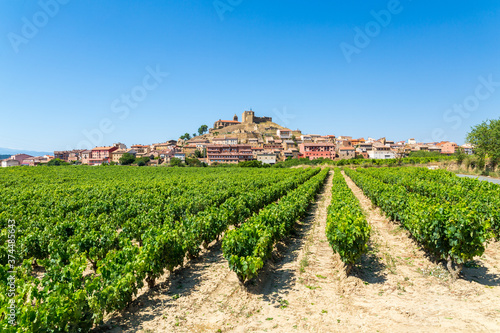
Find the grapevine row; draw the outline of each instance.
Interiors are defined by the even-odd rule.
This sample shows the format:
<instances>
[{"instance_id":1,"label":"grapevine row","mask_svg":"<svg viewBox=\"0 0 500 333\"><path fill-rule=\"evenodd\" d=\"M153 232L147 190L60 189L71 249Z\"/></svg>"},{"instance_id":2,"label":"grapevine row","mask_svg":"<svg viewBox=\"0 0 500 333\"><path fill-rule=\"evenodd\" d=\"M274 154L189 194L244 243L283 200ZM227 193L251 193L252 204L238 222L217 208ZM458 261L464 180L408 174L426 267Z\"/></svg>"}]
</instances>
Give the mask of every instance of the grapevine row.
<instances>
[{"instance_id":1,"label":"grapevine row","mask_svg":"<svg viewBox=\"0 0 500 333\"><path fill-rule=\"evenodd\" d=\"M327 238L335 253L339 254L341 259L347 267L346 269L347 275L356 262L360 259L362 254L366 252L370 233L370 227L367 222L358 200L348 186L344 178L339 170L335 169L333 180L331 203L328 208L326 232Z\"/></svg>"},{"instance_id":2,"label":"grapevine row","mask_svg":"<svg viewBox=\"0 0 500 333\"><path fill-rule=\"evenodd\" d=\"M453 279L457 278L462 268L463 263L483 254L488 234L485 221L486 217L478 214L465 203L461 202L452 205L439 199L423 196L417 193L407 191L404 186L393 184L387 184L362 172L351 170L345 170L349 177L362 189L365 194L391 218L400 222L405 228L409 230L413 237L437 257L447 261L447 267L451 274Z\"/></svg>"},{"instance_id":3,"label":"grapevine row","mask_svg":"<svg viewBox=\"0 0 500 333\"><path fill-rule=\"evenodd\" d=\"M492 237L500 238L500 186L468 178L464 179L458 177L452 173L429 170L422 168L379 168L381 169L359 170L359 172L365 173L382 181L388 184L395 184L403 186L410 192L417 193L424 196L437 199L448 202L452 204L465 206L479 214L485 218L486 228L492 232Z\"/></svg>"},{"instance_id":4,"label":"grapevine row","mask_svg":"<svg viewBox=\"0 0 500 333\"><path fill-rule=\"evenodd\" d=\"M275 243L290 233L296 221L304 216L309 205L314 199L316 194L321 187L328 173L328 168L324 170L299 187L282 198L277 202L269 205L253 216L244 224L240 228L229 231L225 236L222 244L223 254L229 263L229 268L237 274L238 278L242 283L256 276L264 264L264 262L270 255Z\"/></svg>"}]
</instances>

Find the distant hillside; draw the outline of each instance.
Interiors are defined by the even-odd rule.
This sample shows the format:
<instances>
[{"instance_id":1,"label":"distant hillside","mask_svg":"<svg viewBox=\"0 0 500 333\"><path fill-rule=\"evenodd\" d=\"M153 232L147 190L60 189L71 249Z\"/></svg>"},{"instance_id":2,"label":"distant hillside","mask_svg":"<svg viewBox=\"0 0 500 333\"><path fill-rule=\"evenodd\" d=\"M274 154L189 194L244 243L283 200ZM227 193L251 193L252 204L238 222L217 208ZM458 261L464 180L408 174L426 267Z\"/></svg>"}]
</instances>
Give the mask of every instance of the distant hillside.
<instances>
[{"instance_id":1,"label":"distant hillside","mask_svg":"<svg viewBox=\"0 0 500 333\"><path fill-rule=\"evenodd\" d=\"M264 136L276 136L277 132L277 129L283 129L284 127L273 122L264 122L266 123L252 124L242 124L232 125L224 128L218 129L211 129L210 133L203 135L203 138L209 139L214 137L227 136L237 137L239 139L244 141L249 138L264 138ZM292 130L292 132L296 137L300 137L302 131L298 130Z\"/></svg>"},{"instance_id":2,"label":"distant hillside","mask_svg":"<svg viewBox=\"0 0 500 333\"><path fill-rule=\"evenodd\" d=\"M12 156L10 155L21 154L25 154L34 156L53 155L53 152L45 152L35 151L25 150L6 148L1 148L0 146L0 155L8 155L8 156L3 158L6 158Z\"/></svg>"}]
</instances>

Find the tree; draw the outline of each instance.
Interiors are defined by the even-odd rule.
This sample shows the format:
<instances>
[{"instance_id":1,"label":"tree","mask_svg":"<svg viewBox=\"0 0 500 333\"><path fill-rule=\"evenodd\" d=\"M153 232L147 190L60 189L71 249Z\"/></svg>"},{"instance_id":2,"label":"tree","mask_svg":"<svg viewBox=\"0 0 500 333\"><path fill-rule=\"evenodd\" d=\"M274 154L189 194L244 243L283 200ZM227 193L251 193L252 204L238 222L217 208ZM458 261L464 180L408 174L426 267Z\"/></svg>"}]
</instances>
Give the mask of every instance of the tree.
<instances>
[{"instance_id":1,"label":"tree","mask_svg":"<svg viewBox=\"0 0 500 333\"><path fill-rule=\"evenodd\" d=\"M49 166L54 166L66 165L70 164L58 158L56 158L51 160L46 164Z\"/></svg>"},{"instance_id":2,"label":"tree","mask_svg":"<svg viewBox=\"0 0 500 333\"><path fill-rule=\"evenodd\" d=\"M198 132L200 136L204 134L208 131L208 126L206 125L201 125L199 129L198 128Z\"/></svg>"},{"instance_id":3,"label":"tree","mask_svg":"<svg viewBox=\"0 0 500 333\"><path fill-rule=\"evenodd\" d=\"M170 165L173 166L183 166L182 161L181 159L173 157L173 158L170 159Z\"/></svg>"},{"instance_id":4,"label":"tree","mask_svg":"<svg viewBox=\"0 0 500 333\"><path fill-rule=\"evenodd\" d=\"M194 157L199 158L204 158L204 152L203 152L198 149L196 151L195 149L194 156Z\"/></svg>"},{"instance_id":5,"label":"tree","mask_svg":"<svg viewBox=\"0 0 500 333\"><path fill-rule=\"evenodd\" d=\"M482 123L471 128L471 132L468 133L466 140L474 146L475 146L474 152L479 158L480 165L482 165L486 157L490 157L493 165L496 165L500 158L500 119L495 120L489 120L482 122Z\"/></svg>"},{"instance_id":6,"label":"tree","mask_svg":"<svg viewBox=\"0 0 500 333\"><path fill-rule=\"evenodd\" d=\"M457 163L459 166L462 165L463 162L466 156L465 152L464 154L464 149L461 147L457 147L455 151L454 156L456 157Z\"/></svg>"},{"instance_id":7,"label":"tree","mask_svg":"<svg viewBox=\"0 0 500 333\"><path fill-rule=\"evenodd\" d=\"M190 140L191 138L191 137L189 133L185 133L184 135L180 136L180 139L185 140Z\"/></svg>"},{"instance_id":8,"label":"tree","mask_svg":"<svg viewBox=\"0 0 500 333\"><path fill-rule=\"evenodd\" d=\"M127 153L125 153L120 157L119 162L122 165L129 165L135 162L135 157L133 154Z\"/></svg>"},{"instance_id":9,"label":"tree","mask_svg":"<svg viewBox=\"0 0 500 333\"><path fill-rule=\"evenodd\" d=\"M199 159L195 158L186 158L186 165L194 167L199 167L203 166L201 161Z\"/></svg>"},{"instance_id":10,"label":"tree","mask_svg":"<svg viewBox=\"0 0 500 333\"><path fill-rule=\"evenodd\" d=\"M406 156L406 151L410 149L410 145L406 144L396 148L395 157L396 160L398 165L401 166L403 162L403 160Z\"/></svg>"},{"instance_id":11,"label":"tree","mask_svg":"<svg viewBox=\"0 0 500 333\"><path fill-rule=\"evenodd\" d=\"M135 163L139 166L145 166L150 160L150 158L146 156L142 157L140 157L135 159Z\"/></svg>"}]
</instances>

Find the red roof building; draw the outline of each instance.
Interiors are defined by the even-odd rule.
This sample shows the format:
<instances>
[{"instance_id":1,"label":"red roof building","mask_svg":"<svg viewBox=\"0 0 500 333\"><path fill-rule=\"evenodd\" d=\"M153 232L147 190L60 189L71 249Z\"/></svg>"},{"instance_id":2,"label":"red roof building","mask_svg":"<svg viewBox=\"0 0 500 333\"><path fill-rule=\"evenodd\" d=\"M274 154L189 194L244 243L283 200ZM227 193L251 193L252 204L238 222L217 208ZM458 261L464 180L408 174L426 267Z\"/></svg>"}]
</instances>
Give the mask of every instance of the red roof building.
<instances>
[{"instance_id":1,"label":"red roof building","mask_svg":"<svg viewBox=\"0 0 500 333\"><path fill-rule=\"evenodd\" d=\"M252 147L249 145L238 144L234 145L207 145L207 160L209 165L212 165L214 163L235 163L252 160L254 158L253 156Z\"/></svg>"},{"instance_id":2,"label":"red roof building","mask_svg":"<svg viewBox=\"0 0 500 333\"><path fill-rule=\"evenodd\" d=\"M334 159L336 156L336 150L335 152L336 145L332 143L303 143L299 145L299 150L302 156L311 160L322 158Z\"/></svg>"},{"instance_id":3,"label":"red roof building","mask_svg":"<svg viewBox=\"0 0 500 333\"><path fill-rule=\"evenodd\" d=\"M115 146L111 146L109 147L97 147L91 150L90 158L89 159L88 164L91 165L99 165L105 163L110 163L111 161L111 153L118 149L119 148Z\"/></svg>"}]
</instances>

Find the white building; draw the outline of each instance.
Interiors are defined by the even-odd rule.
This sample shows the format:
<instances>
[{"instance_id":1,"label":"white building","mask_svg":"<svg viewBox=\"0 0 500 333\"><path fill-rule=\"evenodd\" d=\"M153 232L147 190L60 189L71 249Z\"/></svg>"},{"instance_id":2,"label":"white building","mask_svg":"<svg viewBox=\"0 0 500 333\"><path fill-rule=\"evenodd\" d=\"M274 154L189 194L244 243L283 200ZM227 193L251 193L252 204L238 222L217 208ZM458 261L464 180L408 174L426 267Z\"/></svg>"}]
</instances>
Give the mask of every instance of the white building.
<instances>
[{"instance_id":1,"label":"white building","mask_svg":"<svg viewBox=\"0 0 500 333\"><path fill-rule=\"evenodd\" d=\"M461 146L462 150L463 148L464 153L468 155L472 155L473 154L473 150L475 148L469 143L467 143Z\"/></svg>"},{"instance_id":2,"label":"white building","mask_svg":"<svg viewBox=\"0 0 500 333\"><path fill-rule=\"evenodd\" d=\"M179 152L175 152L173 157L176 158L180 159L180 160L184 161L186 160L186 156L185 153Z\"/></svg>"},{"instance_id":3,"label":"white building","mask_svg":"<svg viewBox=\"0 0 500 333\"><path fill-rule=\"evenodd\" d=\"M417 143L415 139L413 138L409 139L408 140L408 144L411 145L415 145Z\"/></svg>"},{"instance_id":4,"label":"white building","mask_svg":"<svg viewBox=\"0 0 500 333\"><path fill-rule=\"evenodd\" d=\"M308 142L312 141L312 137L309 135L301 135L301 140L304 142Z\"/></svg>"},{"instance_id":5,"label":"white building","mask_svg":"<svg viewBox=\"0 0 500 333\"><path fill-rule=\"evenodd\" d=\"M257 153L257 161L259 161L263 163L264 164L276 164L276 159L277 161L276 154L268 152L263 152L261 153Z\"/></svg>"},{"instance_id":6,"label":"white building","mask_svg":"<svg viewBox=\"0 0 500 333\"><path fill-rule=\"evenodd\" d=\"M212 140L212 144L229 145L234 145L238 144L238 138L236 137L225 137L223 138L215 138Z\"/></svg>"},{"instance_id":7,"label":"white building","mask_svg":"<svg viewBox=\"0 0 500 333\"><path fill-rule=\"evenodd\" d=\"M368 155L370 159L394 159L395 155L394 151L391 151L390 147L384 146L374 146L371 151L367 151Z\"/></svg>"},{"instance_id":8,"label":"white building","mask_svg":"<svg viewBox=\"0 0 500 333\"><path fill-rule=\"evenodd\" d=\"M1 165L2 167L19 166L20 164L21 163L17 160L8 158L10 159L1 160Z\"/></svg>"},{"instance_id":9,"label":"white building","mask_svg":"<svg viewBox=\"0 0 500 333\"><path fill-rule=\"evenodd\" d=\"M292 131L289 129L286 128L282 129L278 129L277 132L278 137L283 140L286 139L291 139L292 137Z\"/></svg>"}]
</instances>

